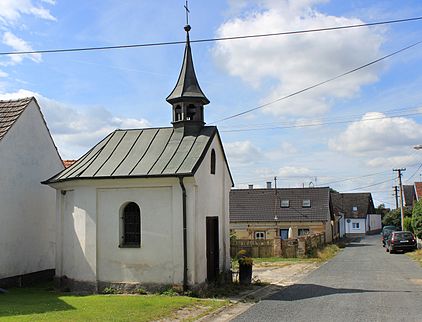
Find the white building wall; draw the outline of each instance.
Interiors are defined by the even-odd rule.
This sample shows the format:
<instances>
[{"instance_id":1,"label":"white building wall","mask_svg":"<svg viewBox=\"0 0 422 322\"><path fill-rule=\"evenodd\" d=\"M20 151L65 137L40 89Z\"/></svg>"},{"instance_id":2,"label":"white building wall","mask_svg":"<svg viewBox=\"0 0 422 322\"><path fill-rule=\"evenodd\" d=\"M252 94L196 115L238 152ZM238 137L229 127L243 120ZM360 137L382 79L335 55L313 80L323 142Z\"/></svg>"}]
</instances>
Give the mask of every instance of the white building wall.
<instances>
[{"instance_id":1,"label":"white building wall","mask_svg":"<svg viewBox=\"0 0 422 322\"><path fill-rule=\"evenodd\" d=\"M0 278L10 277L54 268L55 230L55 190L40 183L63 169L63 165L47 129L36 103L32 101L5 136L0 142L0 248L1 252L0 261Z\"/></svg>"},{"instance_id":2,"label":"white building wall","mask_svg":"<svg viewBox=\"0 0 422 322\"><path fill-rule=\"evenodd\" d=\"M154 284L183 284L183 243L182 194L177 177L162 179L133 179L95 180L63 183L53 185L66 192L65 196L58 190L59 213L58 220L62 231L58 233L57 266L57 276L65 276L73 280L85 282L135 283ZM137 203L141 211L141 248L120 248L120 219L122 208L129 202Z\"/></svg>"},{"instance_id":3,"label":"white building wall","mask_svg":"<svg viewBox=\"0 0 422 322\"><path fill-rule=\"evenodd\" d=\"M365 234L366 232L366 219L364 218L346 218L345 221L345 226L346 234ZM359 228L353 228L353 224L355 223L357 223L359 224Z\"/></svg>"},{"instance_id":4,"label":"white building wall","mask_svg":"<svg viewBox=\"0 0 422 322\"><path fill-rule=\"evenodd\" d=\"M230 252L229 229L229 195L232 184L229 171L225 161L221 143L216 135L204 159L195 176L197 201L196 208L196 220L195 225L189 227L195 227L195 242L192 246L192 240L190 241L189 256L191 259L195 255L195 269L196 275L193 279L195 283L200 283L206 280L207 274L206 243L206 217L218 217L219 225L219 257L220 271L224 271L230 269ZM211 152L214 148L216 155L216 171L215 175L210 174L211 164Z\"/></svg>"},{"instance_id":5,"label":"white building wall","mask_svg":"<svg viewBox=\"0 0 422 322\"><path fill-rule=\"evenodd\" d=\"M381 215L379 214L368 214L367 217L367 231L372 231L381 230L382 228L382 224Z\"/></svg>"}]
</instances>

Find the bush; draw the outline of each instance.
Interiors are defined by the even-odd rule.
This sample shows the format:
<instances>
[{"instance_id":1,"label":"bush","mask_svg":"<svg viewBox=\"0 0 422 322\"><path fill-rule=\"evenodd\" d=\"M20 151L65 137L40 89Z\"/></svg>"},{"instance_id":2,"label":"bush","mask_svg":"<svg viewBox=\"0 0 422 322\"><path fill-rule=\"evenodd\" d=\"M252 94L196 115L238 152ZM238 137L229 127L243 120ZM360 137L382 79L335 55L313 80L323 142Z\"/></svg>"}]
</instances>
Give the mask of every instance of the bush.
<instances>
[{"instance_id":1,"label":"bush","mask_svg":"<svg viewBox=\"0 0 422 322\"><path fill-rule=\"evenodd\" d=\"M412 224L413 230L415 234L418 238L422 238L422 200L419 200L415 205L413 209L412 216Z\"/></svg>"},{"instance_id":2,"label":"bush","mask_svg":"<svg viewBox=\"0 0 422 322\"><path fill-rule=\"evenodd\" d=\"M386 214L383 219L382 221L383 225L387 226L388 225L392 225L397 227L401 227L401 214L400 209L394 209ZM412 215L412 213L410 209L405 207L404 210L404 214L405 220L407 216L409 219Z\"/></svg>"},{"instance_id":3,"label":"bush","mask_svg":"<svg viewBox=\"0 0 422 322\"><path fill-rule=\"evenodd\" d=\"M404 226L403 230L406 231L414 232L413 231L412 222L412 218L410 217L405 217L404 220Z\"/></svg>"}]
</instances>

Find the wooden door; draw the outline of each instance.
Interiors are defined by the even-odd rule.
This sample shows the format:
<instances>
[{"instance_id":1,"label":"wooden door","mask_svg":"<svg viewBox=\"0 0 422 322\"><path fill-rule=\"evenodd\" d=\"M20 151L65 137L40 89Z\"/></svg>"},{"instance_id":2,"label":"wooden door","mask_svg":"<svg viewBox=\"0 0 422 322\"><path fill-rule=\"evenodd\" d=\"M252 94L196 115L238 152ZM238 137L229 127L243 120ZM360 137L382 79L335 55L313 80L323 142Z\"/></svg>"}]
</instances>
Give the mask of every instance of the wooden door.
<instances>
[{"instance_id":1,"label":"wooden door","mask_svg":"<svg viewBox=\"0 0 422 322\"><path fill-rule=\"evenodd\" d=\"M209 283L215 281L218 276L219 272L219 228L218 217L206 217L206 245L207 267L207 279Z\"/></svg>"}]
</instances>

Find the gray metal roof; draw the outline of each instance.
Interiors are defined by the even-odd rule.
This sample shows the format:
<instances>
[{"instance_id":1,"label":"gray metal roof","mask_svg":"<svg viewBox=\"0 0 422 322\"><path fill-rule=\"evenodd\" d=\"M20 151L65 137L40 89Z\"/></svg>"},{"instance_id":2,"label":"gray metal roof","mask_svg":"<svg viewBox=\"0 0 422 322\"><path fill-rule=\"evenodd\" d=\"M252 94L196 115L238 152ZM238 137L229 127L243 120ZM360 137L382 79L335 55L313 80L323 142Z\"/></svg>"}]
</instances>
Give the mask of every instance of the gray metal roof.
<instances>
[{"instance_id":1,"label":"gray metal roof","mask_svg":"<svg viewBox=\"0 0 422 322\"><path fill-rule=\"evenodd\" d=\"M217 131L216 126L206 126L196 135L184 136L183 129L175 129L171 127L128 130L117 130L109 135L71 166L45 182L50 183L80 179L114 178L137 177L159 177L187 175L194 175Z\"/></svg>"},{"instance_id":2,"label":"gray metal roof","mask_svg":"<svg viewBox=\"0 0 422 322\"><path fill-rule=\"evenodd\" d=\"M33 98L29 97L30 98L25 98L21 99L5 101L0 101L0 140L3 138L17 120L22 113L29 104Z\"/></svg>"},{"instance_id":3,"label":"gray metal roof","mask_svg":"<svg viewBox=\"0 0 422 322\"><path fill-rule=\"evenodd\" d=\"M187 98L189 99L193 99L202 101L204 105L208 104L210 102L201 89L199 84L195 73L190 44L189 35L190 26L186 26L185 29L187 32L187 39L183 62L182 68L176 85L171 94L167 97L167 101L171 104L181 101Z\"/></svg>"},{"instance_id":4,"label":"gray metal roof","mask_svg":"<svg viewBox=\"0 0 422 322\"><path fill-rule=\"evenodd\" d=\"M330 198L329 187L322 187L320 188L289 188L267 189L233 189L230 194L230 222L261 221L275 221L275 216L277 216L277 220L282 222L291 221L301 222L308 221L326 221L331 219ZM281 200L289 200L289 208L281 208ZM304 200L310 200L312 206L308 208L302 207Z\"/></svg>"},{"instance_id":5,"label":"gray metal roof","mask_svg":"<svg viewBox=\"0 0 422 322\"><path fill-rule=\"evenodd\" d=\"M375 210L373 202L371 193L366 192L364 193L344 193L332 192L331 197L333 206L336 213L340 212L344 213L346 218L366 218L367 214L371 214L375 213ZM357 207L356 211L353 210L353 207Z\"/></svg>"}]
</instances>

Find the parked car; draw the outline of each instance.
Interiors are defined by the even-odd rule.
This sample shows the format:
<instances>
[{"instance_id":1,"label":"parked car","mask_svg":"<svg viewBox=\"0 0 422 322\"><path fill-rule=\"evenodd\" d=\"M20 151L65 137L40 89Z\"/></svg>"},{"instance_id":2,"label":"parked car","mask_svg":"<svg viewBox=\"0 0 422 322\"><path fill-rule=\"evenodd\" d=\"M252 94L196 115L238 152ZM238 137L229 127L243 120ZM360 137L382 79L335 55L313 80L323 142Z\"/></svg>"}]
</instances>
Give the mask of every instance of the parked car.
<instances>
[{"instance_id":1,"label":"parked car","mask_svg":"<svg viewBox=\"0 0 422 322\"><path fill-rule=\"evenodd\" d=\"M390 225L388 226L384 226L381 233L381 238L383 246L384 247L385 247L387 239L388 239L391 232L394 231L399 231L400 229L395 226Z\"/></svg>"},{"instance_id":2,"label":"parked car","mask_svg":"<svg viewBox=\"0 0 422 322\"><path fill-rule=\"evenodd\" d=\"M393 253L399 250L404 251L413 251L417 249L417 242L415 237L412 232L404 231L392 231L387 241L387 246L386 251L392 253Z\"/></svg>"}]
</instances>

